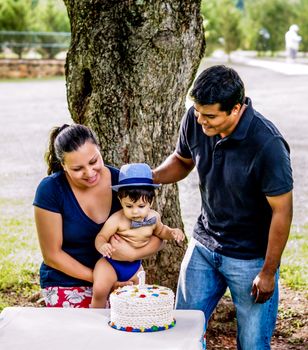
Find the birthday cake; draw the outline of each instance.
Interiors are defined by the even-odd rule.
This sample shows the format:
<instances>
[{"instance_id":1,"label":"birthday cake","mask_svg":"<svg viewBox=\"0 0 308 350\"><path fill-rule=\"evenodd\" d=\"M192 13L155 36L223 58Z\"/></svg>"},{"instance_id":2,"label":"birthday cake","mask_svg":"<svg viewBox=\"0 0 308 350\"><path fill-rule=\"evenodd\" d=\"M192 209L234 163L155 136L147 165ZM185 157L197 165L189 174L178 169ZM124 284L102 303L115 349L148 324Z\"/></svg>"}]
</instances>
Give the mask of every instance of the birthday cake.
<instances>
[{"instance_id":1,"label":"birthday cake","mask_svg":"<svg viewBox=\"0 0 308 350\"><path fill-rule=\"evenodd\" d=\"M174 327L175 323L175 319L173 318L174 294L172 290L166 287L156 285L138 284L119 288L112 292L110 296L110 320L109 325L115 329L130 332L152 332L165 330Z\"/></svg>"}]
</instances>

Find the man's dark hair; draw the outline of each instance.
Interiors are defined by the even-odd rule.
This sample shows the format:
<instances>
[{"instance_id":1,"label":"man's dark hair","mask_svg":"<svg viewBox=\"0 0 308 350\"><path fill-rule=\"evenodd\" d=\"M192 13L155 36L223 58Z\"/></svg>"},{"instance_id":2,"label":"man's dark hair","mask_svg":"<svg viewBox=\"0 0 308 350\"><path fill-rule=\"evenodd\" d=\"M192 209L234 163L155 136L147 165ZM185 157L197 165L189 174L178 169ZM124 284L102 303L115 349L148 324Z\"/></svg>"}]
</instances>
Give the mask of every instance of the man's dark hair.
<instances>
[{"instance_id":1,"label":"man's dark hair","mask_svg":"<svg viewBox=\"0 0 308 350\"><path fill-rule=\"evenodd\" d=\"M130 187L125 187L119 188L118 193L118 198L121 199L125 197L128 197L134 202L138 201L141 198L145 201L150 203L151 204L155 196L155 192L154 188L148 186L136 187L132 186Z\"/></svg>"},{"instance_id":2,"label":"man's dark hair","mask_svg":"<svg viewBox=\"0 0 308 350\"><path fill-rule=\"evenodd\" d=\"M220 110L230 114L234 106L240 102L241 106L244 102L245 92L244 84L237 72L232 68L221 65L215 65L204 70L197 78L190 93L191 99L196 103L202 105L210 105L218 103L220 104Z\"/></svg>"}]
</instances>

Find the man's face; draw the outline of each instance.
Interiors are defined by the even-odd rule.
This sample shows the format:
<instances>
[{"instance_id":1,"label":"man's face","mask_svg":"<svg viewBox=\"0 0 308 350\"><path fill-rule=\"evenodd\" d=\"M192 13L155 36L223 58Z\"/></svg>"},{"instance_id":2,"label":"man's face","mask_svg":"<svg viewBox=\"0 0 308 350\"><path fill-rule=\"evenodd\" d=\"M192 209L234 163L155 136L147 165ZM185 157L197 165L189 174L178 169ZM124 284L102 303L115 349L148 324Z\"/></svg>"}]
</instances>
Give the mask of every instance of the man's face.
<instances>
[{"instance_id":1,"label":"man's face","mask_svg":"<svg viewBox=\"0 0 308 350\"><path fill-rule=\"evenodd\" d=\"M224 111L220 111L220 104L218 103L210 105L201 105L195 102L194 107L194 113L198 123L202 126L203 132L208 136L214 136L219 134L223 137L228 136L234 129L238 122L240 115L240 104L235 105L230 114Z\"/></svg>"}]
</instances>

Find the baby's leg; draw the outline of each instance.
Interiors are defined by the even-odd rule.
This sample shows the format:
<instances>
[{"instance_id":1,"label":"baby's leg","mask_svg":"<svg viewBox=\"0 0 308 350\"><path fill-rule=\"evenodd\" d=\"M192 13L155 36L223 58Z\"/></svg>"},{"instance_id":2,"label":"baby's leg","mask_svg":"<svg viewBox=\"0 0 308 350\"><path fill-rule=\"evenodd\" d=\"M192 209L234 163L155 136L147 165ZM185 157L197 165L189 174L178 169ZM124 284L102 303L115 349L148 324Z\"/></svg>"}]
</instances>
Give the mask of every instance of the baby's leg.
<instances>
[{"instance_id":1,"label":"baby's leg","mask_svg":"<svg viewBox=\"0 0 308 350\"><path fill-rule=\"evenodd\" d=\"M138 273L139 272L144 270L142 266L141 264L137 272L131 277L129 281L133 282L134 285L135 283L135 285L139 284L139 280L137 275Z\"/></svg>"},{"instance_id":2,"label":"baby's leg","mask_svg":"<svg viewBox=\"0 0 308 350\"><path fill-rule=\"evenodd\" d=\"M94 281L93 286L93 295L91 305L92 308L105 308L108 297L111 290L114 284L117 280L117 275L114 269L106 259L102 258L96 263L93 273L93 277Z\"/></svg>"}]
</instances>

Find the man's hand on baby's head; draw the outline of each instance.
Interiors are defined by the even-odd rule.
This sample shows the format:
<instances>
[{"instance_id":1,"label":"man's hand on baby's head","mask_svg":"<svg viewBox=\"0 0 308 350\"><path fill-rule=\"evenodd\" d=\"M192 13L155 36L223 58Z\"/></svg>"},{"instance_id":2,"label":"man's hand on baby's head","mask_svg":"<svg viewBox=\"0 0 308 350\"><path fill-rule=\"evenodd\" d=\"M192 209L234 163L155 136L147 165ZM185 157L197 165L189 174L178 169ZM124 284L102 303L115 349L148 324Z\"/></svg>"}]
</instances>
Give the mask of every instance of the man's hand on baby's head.
<instances>
[{"instance_id":1,"label":"man's hand on baby's head","mask_svg":"<svg viewBox=\"0 0 308 350\"><path fill-rule=\"evenodd\" d=\"M172 235L174 239L175 239L177 243L179 243L184 240L185 236L182 230L181 230L177 228L175 228L174 230L173 228Z\"/></svg>"},{"instance_id":2,"label":"man's hand on baby's head","mask_svg":"<svg viewBox=\"0 0 308 350\"><path fill-rule=\"evenodd\" d=\"M99 251L100 251L100 253L104 256L102 257L106 257L111 258L113 250L114 252L115 250L110 243L106 243L102 245Z\"/></svg>"}]
</instances>

